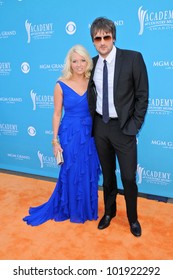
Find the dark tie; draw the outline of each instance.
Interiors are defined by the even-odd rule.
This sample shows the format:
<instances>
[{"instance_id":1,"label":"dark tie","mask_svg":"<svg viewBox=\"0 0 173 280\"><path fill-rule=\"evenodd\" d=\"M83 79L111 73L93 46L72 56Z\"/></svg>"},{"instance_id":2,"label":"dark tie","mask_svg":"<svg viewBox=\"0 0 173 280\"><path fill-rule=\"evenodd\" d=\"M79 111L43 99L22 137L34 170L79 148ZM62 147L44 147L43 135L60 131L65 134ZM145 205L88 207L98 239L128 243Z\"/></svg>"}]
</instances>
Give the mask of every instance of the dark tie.
<instances>
[{"instance_id":1,"label":"dark tie","mask_svg":"<svg viewBox=\"0 0 173 280\"><path fill-rule=\"evenodd\" d=\"M103 121L106 123L108 123L109 119L109 115L108 100L108 75L107 62L106 60L102 61L104 62L103 71L103 98L102 109Z\"/></svg>"}]
</instances>

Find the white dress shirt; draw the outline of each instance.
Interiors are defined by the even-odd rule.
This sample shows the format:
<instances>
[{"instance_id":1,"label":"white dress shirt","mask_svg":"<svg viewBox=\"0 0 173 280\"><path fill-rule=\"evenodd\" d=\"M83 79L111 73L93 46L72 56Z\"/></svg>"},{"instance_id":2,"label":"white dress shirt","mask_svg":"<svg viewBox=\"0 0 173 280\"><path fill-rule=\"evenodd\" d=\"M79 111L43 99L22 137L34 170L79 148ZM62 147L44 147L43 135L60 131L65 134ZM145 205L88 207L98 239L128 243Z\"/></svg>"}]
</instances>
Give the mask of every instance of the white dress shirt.
<instances>
[{"instance_id":1,"label":"white dress shirt","mask_svg":"<svg viewBox=\"0 0 173 280\"><path fill-rule=\"evenodd\" d=\"M115 62L116 52L116 48L114 45L113 48L111 52L109 54L106 59L107 63L108 73L108 95L109 113L109 117L114 118L118 117L117 116L117 113L115 109L114 102L113 88L114 76ZM100 54L96 65L93 79L95 83L97 92L97 99L96 106L96 110L101 116L102 114L102 106L103 86L103 67L104 63L103 62L104 59Z\"/></svg>"}]
</instances>

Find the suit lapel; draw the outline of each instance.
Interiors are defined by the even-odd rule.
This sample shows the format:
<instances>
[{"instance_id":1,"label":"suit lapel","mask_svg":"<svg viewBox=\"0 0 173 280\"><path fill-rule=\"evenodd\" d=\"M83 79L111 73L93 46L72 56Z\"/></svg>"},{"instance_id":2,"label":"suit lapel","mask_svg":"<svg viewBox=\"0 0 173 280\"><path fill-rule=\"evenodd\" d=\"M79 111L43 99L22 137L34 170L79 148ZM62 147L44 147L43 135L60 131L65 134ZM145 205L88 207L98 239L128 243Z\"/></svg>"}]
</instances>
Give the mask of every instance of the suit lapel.
<instances>
[{"instance_id":1,"label":"suit lapel","mask_svg":"<svg viewBox=\"0 0 173 280\"><path fill-rule=\"evenodd\" d=\"M97 61L99 57L98 55L94 57L93 58L93 68L91 72L91 80L93 80L94 73L97 62Z\"/></svg>"},{"instance_id":2,"label":"suit lapel","mask_svg":"<svg viewBox=\"0 0 173 280\"><path fill-rule=\"evenodd\" d=\"M117 87L120 71L122 63L122 53L120 49L118 47L117 49L116 58L115 65L114 80L114 95L116 92Z\"/></svg>"},{"instance_id":3,"label":"suit lapel","mask_svg":"<svg viewBox=\"0 0 173 280\"><path fill-rule=\"evenodd\" d=\"M93 60L93 68L91 72L90 80L89 84L91 89L91 94L93 94L96 99L97 95L97 92L95 86L95 84L93 80L94 73L97 61L99 57L98 55L94 57Z\"/></svg>"}]
</instances>

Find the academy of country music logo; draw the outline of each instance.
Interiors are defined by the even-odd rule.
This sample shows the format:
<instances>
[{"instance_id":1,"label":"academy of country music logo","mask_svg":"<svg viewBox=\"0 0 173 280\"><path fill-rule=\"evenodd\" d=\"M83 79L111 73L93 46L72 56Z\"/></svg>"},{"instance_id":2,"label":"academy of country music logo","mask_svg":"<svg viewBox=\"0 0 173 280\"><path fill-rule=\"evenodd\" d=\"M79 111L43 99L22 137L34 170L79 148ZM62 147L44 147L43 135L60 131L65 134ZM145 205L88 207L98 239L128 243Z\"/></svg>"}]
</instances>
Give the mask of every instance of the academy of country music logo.
<instances>
[{"instance_id":1,"label":"academy of country music logo","mask_svg":"<svg viewBox=\"0 0 173 280\"><path fill-rule=\"evenodd\" d=\"M5 62L0 62L0 76L4 76L9 75L12 70L11 67L11 63L7 61Z\"/></svg>"},{"instance_id":2,"label":"academy of country music logo","mask_svg":"<svg viewBox=\"0 0 173 280\"><path fill-rule=\"evenodd\" d=\"M33 89L30 91L30 95L32 102L32 106L33 104L32 108L34 112L37 108L37 107L43 109L53 109L54 104L53 97L53 93L52 95L40 94L36 93Z\"/></svg>"},{"instance_id":3,"label":"academy of country music logo","mask_svg":"<svg viewBox=\"0 0 173 280\"><path fill-rule=\"evenodd\" d=\"M147 29L151 31L156 31L169 30L173 29L173 9L164 10L148 11L146 8L144 11L143 6L141 6L138 10L138 16L140 28L139 29L139 33L137 34L141 35L143 34L145 29Z\"/></svg>"},{"instance_id":4,"label":"academy of country music logo","mask_svg":"<svg viewBox=\"0 0 173 280\"><path fill-rule=\"evenodd\" d=\"M0 135L16 136L19 132L17 124L13 123L0 123Z\"/></svg>"},{"instance_id":5,"label":"academy of country music logo","mask_svg":"<svg viewBox=\"0 0 173 280\"><path fill-rule=\"evenodd\" d=\"M40 23L38 24L29 22L28 19L25 22L25 27L27 34L27 43L30 43L32 38L36 40L41 39L50 39L52 36L54 32L53 27L53 23Z\"/></svg>"},{"instance_id":6,"label":"academy of country music logo","mask_svg":"<svg viewBox=\"0 0 173 280\"><path fill-rule=\"evenodd\" d=\"M149 98L149 103L147 112L148 114L157 115L172 115L173 111L173 99L169 98Z\"/></svg>"},{"instance_id":7,"label":"academy of country music logo","mask_svg":"<svg viewBox=\"0 0 173 280\"><path fill-rule=\"evenodd\" d=\"M144 182L151 185L155 184L159 185L164 186L171 184L172 184L172 180L171 178L172 174L169 172L164 172L160 170L155 170L147 169L139 165L138 163L136 173L137 185L141 185ZM116 174L119 175L120 175L120 169L116 169Z\"/></svg>"},{"instance_id":8,"label":"academy of country music logo","mask_svg":"<svg viewBox=\"0 0 173 280\"><path fill-rule=\"evenodd\" d=\"M140 164L138 164L137 167L137 178L138 176L137 184L142 184L143 180L144 181L148 184L155 184L164 186L168 185L172 183L171 177L171 173L167 172L160 171L156 170L145 169L145 168L140 166Z\"/></svg>"},{"instance_id":9,"label":"academy of country music logo","mask_svg":"<svg viewBox=\"0 0 173 280\"><path fill-rule=\"evenodd\" d=\"M37 155L40 162L40 168L44 168L45 166L48 167L56 167L56 168L58 167L56 161L55 157L53 156L51 156L45 155L38 150Z\"/></svg>"}]
</instances>

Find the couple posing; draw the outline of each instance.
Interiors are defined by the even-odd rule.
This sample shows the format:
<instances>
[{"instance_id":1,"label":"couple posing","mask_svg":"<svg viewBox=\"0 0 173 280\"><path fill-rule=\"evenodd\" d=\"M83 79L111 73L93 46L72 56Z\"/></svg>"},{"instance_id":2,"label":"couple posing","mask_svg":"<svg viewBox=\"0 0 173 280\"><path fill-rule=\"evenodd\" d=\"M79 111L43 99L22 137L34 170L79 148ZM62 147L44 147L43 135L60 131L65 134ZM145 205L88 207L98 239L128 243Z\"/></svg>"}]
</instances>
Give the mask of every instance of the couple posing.
<instances>
[{"instance_id":1,"label":"couple posing","mask_svg":"<svg viewBox=\"0 0 173 280\"><path fill-rule=\"evenodd\" d=\"M101 171L103 176L104 213L98 224L98 229L103 230L109 226L112 218L116 216L116 198L118 191L115 171L117 158L119 164L125 199L127 216L131 233L138 238L142 232L137 213L137 202L138 190L136 182L137 152L136 136L144 121L148 104L148 79L146 67L141 52L120 49L115 46L116 36L116 28L113 21L103 17L95 18L91 26L90 32L92 41L99 55L91 59L86 49L80 45L73 46L67 54L62 76L57 81L54 92L53 139L53 152L56 158L57 152L63 152L64 162L61 166L58 180L55 189L47 202L39 206L29 208L29 215L22 219L28 224L34 226L40 225L50 219L57 221L69 220L75 223L83 223L88 220L98 220L98 182ZM62 108L65 110L62 118Z\"/></svg>"}]
</instances>

